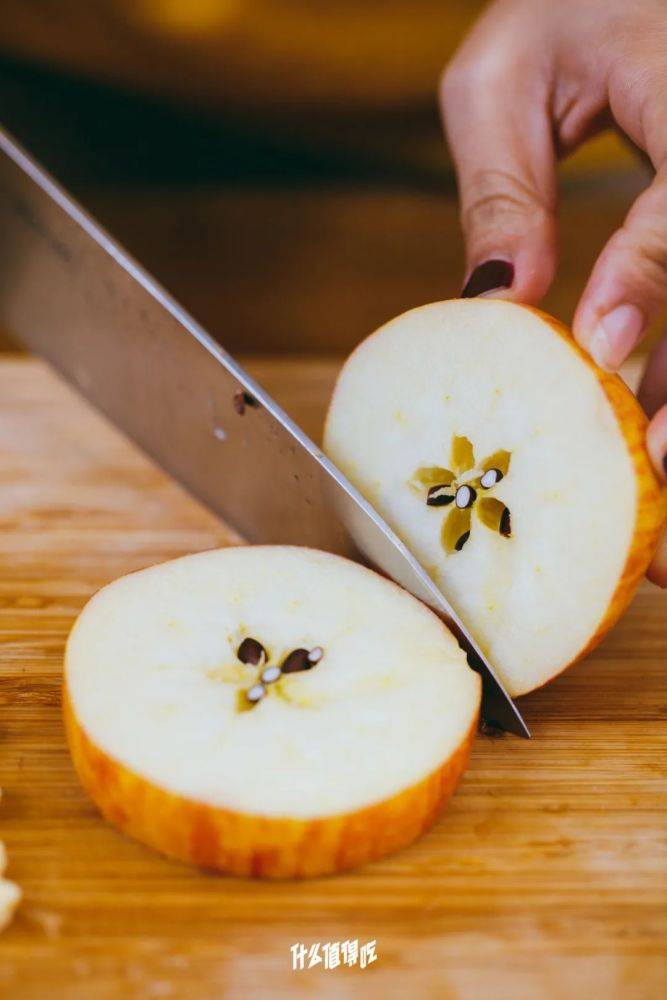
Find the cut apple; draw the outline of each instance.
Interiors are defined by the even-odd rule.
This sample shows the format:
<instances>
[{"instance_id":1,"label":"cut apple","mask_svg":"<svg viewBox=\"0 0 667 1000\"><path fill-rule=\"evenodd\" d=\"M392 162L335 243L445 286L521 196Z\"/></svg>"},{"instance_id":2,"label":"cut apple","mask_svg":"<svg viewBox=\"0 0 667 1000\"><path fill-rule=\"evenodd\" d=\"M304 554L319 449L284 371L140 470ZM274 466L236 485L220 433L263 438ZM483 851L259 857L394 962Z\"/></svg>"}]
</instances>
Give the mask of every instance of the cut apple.
<instances>
[{"instance_id":1,"label":"cut apple","mask_svg":"<svg viewBox=\"0 0 667 1000\"><path fill-rule=\"evenodd\" d=\"M228 548L189 556L135 573L106 586L87 604L71 632L66 651L64 708L70 749L81 781L108 820L137 839L174 858L236 874L283 878L327 874L375 859L412 841L433 822L464 770L478 717L481 684L452 635L431 611L398 586L362 566L330 554L286 545Z\"/></svg>"},{"instance_id":2,"label":"cut apple","mask_svg":"<svg viewBox=\"0 0 667 1000\"><path fill-rule=\"evenodd\" d=\"M14 882L0 877L0 932L8 926L21 899L21 890ZM0 844L0 864L4 860L3 855L3 849Z\"/></svg>"},{"instance_id":3,"label":"cut apple","mask_svg":"<svg viewBox=\"0 0 667 1000\"><path fill-rule=\"evenodd\" d=\"M5 848L3 842L0 840L0 931L2 931L10 922L16 909L18 906L22 897L21 890L17 884L3 877L7 866L7 857ZM0 788L0 800L3 795Z\"/></svg>"},{"instance_id":4,"label":"cut apple","mask_svg":"<svg viewBox=\"0 0 667 1000\"><path fill-rule=\"evenodd\" d=\"M409 312L384 326L357 348L342 369L327 418L324 450L395 529L449 599L496 668L511 695L519 695L544 684L593 647L626 608L655 550L665 515L667 495L654 474L644 443L647 419L621 378L598 369L561 324L539 311L500 300L480 299L435 303Z\"/></svg>"}]
</instances>

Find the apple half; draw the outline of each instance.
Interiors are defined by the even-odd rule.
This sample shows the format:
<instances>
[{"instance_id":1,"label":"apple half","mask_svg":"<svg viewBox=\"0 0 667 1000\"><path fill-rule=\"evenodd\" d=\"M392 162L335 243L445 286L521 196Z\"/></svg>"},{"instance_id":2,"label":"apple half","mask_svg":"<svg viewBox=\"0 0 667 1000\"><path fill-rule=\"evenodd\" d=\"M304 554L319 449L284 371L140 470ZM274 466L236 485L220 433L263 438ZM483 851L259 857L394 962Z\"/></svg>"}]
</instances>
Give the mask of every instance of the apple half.
<instances>
[{"instance_id":1,"label":"apple half","mask_svg":"<svg viewBox=\"0 0 667 1000\"><path fill-rule=\"evenodd\" d=\"M511 695L517 696L544 684L590 650L611 627L628 604L653 555L665 517L667 496L654 473L644 444L647 419L621 378L598 369L564 326L540 311L493 298L434 303L405 313L366 339L344 364L328 411L324 450L403 539L448 598L492 662Z\"/></svg>"},{"instance_id":2,"label":"apple half","mask_svg":"<svg viewBox=\"0 0 667 1000\"><path fill-rule=\"evenodd\" d=\"M109 822L170 857L235 874L281 878L323 875L358 865L408 844L431 824L454 789L466 763L480 710L481 684L450 632L428 608L390 581L364 567L331 554L291 546L251 546L204 552L145 569L111 583L91 598L74 625L66 648L64 708L68 741L80 780Z\"/></svg>"}]
</instances>

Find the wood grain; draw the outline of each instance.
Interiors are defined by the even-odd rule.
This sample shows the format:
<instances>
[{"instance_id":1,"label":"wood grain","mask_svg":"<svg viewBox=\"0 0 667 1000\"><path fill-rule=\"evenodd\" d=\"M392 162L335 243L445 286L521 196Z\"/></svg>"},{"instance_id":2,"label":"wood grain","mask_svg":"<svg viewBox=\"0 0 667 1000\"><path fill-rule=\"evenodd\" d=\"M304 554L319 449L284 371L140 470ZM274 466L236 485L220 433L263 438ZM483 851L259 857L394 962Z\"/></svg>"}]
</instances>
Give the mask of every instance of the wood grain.
<instances>
[{"instance_id":1,"label":"wood grain","mask_svg":"<svg viewBox=\"0 0 667 1000\"><path fill-rule=\"evenodd\" d=\"M105 826L77 784L65 746L60 707L61 663L65 639L75 615L95 589L119 574L171 556L228 542L234 536L153 466L35 360L8 357L0 363L0 784L5 788L0 827L10 853L9 874L23 885L26 899L0 944L0 995L25 1000L143 1000L147 998L254 998L412 996L433 1000L568 998L598 995L613 1000L654 1000L667 990L667 780L667 636L665 595L645 584L630 611L597 651L550 687L522 700L535 739L478 737L461 787L445 815L421 841L395 856L346 876L297 884L264 884L203 874L164 860ZM253 373L316 433L336 361L255 361ZM378 960L368 968L290 971L290 944L375 938Z\"/></svg>"}]
</instances>

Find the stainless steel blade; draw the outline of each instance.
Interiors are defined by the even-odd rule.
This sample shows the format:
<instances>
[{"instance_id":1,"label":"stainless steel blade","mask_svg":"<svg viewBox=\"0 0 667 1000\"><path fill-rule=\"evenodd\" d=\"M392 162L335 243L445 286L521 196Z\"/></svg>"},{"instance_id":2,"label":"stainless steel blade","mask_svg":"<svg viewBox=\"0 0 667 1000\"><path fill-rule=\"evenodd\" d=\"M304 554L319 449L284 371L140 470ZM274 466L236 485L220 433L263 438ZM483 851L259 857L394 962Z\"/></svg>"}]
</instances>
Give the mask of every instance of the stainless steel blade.
<instances>
[{"instance_id":1,"label":"stainless steel blade","mask_svg":"<svg viewBox=\"0 0 667 1000\"><path fill-rule=\"evenodd\" d=\"M530 736L523 719L474 640L423 568L373 509L303 432L221 347L6 133L0 129L0 321L29 347L45 357L95 405L167 471L251 542L303 544L351 556L353 547L343 524L355 523L355 538L363 538L364 553L380 568L437 611L458 636L484 680L484 715L511 732Z\"/></svg>"}]
</instances>

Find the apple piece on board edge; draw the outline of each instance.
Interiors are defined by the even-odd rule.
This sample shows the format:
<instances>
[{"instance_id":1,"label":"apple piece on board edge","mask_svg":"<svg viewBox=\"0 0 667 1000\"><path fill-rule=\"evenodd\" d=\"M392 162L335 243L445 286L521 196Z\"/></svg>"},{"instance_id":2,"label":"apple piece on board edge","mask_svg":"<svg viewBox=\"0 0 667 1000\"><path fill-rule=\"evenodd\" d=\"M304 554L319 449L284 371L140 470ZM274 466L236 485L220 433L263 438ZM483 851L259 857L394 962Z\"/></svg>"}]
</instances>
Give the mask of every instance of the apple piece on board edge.
<instances>
[{"instance_id":1,"label":"apple piece on board edge","mask_svg":"<svg viewBox=\"0 0 667 1000\"><path fill-rule=\"evenodd\" d=\"M667 509L667 492L657 480L645 447L646 416L619 376L599 370L562 324L538 310L496 299L469 299L436 303L409 311L372 334L353 352L341 371L327 417L324 450L392 526L442 590L488 656L511 695L517 696L543 685L593 648L625 610L655 551Z\"/></svg>"},{"instance_id":2,"label":"apple piece on board edge","mask_svg":"<svg viewBox=\"0 0 667 1000\"><path fill-rule=\"evenodd\" d=\"M21 899L22 894L20 888L13 882L4 878L0 874L0 932L8 926ZM5 856L4 847L0 841L0 868L5 860Z\"/></svg>"},{"instance_id":3,"label":"apple piece on board edge","mask_svg":"<svg viewBox=\"0 0 667 1000\"><path fill-rule=\"evenodd\" d=\"M107 820L135 838L173 858L234 874L282 878L328 874L376 859L411 842L430 826L452 793L465 766L478 721L482 684L452 635L435 614L400 587L367 568L332 554L291 546L246 546L195 554L140 571L107 585L90 600L73 626L66 648L64 710L69 745L79 778Z\"/></svg>"},{"instance_id":4,"label":"apple piece on board edge","mask_svg":"<svg viewBox=\"0 0 667 1000\"><path fill-rule=\"evenodd\" d=\"M22 895L21 889L13 882L3 877L7 866L7 855L3 842L0 840L0 931L2 931L11 921L15 911L21 901ZM2 797L2 791L0 788L0 801Z\"/></svg>"}]
</instances>

